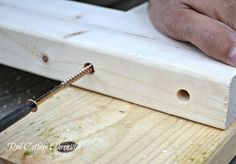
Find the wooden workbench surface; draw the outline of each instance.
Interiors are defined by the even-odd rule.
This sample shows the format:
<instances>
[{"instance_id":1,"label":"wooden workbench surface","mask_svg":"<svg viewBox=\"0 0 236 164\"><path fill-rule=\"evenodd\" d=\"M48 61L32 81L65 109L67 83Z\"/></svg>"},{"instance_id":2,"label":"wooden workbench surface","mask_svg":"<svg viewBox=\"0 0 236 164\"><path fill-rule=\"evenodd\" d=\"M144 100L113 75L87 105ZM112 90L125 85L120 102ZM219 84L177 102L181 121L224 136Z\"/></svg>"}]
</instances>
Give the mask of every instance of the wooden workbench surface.
<instances>
[{"instance_id":1,"label":"wooden workbench surface","mask_svg":"<svg viewBox=\"0 0 236 164\"><path fill-rule=\"evenodd\" d=\"M31 114L16 124L0 134L0 142L1 144L0 157L13 162L22 163L90 163L191 163L227 163L233 158L236 153L236 122L228 129L224 131L182 119L165 114L119 100L77 88L71 87L62 91L40 106L39 111ZM74 141L77 145L77 150L66 153L62 153L57 150L57 145L66 141Z\"/></svg>"}]
</instances>

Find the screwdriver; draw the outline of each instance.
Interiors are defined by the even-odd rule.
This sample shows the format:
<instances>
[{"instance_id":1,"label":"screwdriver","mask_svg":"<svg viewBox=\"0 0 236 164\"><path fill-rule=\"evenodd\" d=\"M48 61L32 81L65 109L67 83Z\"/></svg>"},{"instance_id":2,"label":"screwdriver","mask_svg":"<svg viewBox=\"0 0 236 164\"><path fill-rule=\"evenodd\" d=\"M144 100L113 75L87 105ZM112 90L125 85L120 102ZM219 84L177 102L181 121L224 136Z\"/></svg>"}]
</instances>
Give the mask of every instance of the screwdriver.
<instances>
[{"instance_id":1,"label":"screwdriver","mask_svg":"<svg viewBox=\"0 0 236 164\"><path fill-rule=\"evenodd\" d=\"M17 109L10 113L4 116L0 120L0 133L18 121L27 115L31 112L35 112L38 110L38 106L48 99L50 98L57 93L70 85L81 78L86 75L91 74L95 72L94 67L91 63L85 63L83 69L77 73L71 76L64 81L62 83L51 90L37 99L35 100L29 99L23 104L18 107L17 108Z\"/></svg>"}]
</instances>

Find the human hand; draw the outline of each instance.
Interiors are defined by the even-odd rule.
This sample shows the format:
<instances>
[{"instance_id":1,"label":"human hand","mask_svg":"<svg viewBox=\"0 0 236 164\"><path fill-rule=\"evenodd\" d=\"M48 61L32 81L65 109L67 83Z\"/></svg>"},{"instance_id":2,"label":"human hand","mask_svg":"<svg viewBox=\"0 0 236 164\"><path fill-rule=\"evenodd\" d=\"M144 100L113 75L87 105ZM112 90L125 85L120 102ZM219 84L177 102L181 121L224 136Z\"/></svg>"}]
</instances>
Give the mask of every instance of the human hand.
<instances>
[{"instance_id":1,"label":"human hand","mask_svg":"<svg viewBox=\"0 0 236 164\"><path fill-rule=\"evenodd\" d=\"M230 65L236 66L236 4L236 0L150 0L149 7L149 15L151 20L157 29L161 32L169 36L178 40L183 41L189 42L196 46L205 53L211 57L215 59Z\"/></svg>"}]
</instances>

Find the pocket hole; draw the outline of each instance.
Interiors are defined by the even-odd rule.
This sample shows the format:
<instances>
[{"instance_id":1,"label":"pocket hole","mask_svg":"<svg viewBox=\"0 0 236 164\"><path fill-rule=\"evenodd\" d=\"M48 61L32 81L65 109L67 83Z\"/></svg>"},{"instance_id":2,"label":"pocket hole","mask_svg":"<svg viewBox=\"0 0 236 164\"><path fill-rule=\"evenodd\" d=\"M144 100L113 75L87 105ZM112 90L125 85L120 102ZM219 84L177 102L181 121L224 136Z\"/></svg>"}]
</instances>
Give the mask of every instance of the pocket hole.
<instances>
[{"instance_id":1,"label":"pocket hole","mask_svg":"<svg viewBox=\"0 0 236 164\"><path fill-rule=\"evenodd\" d=\"M183 89L182 89L177 92L177 96L179 99L180 100L185 102L190 100L190 95L188 91Z\"/></svg>"}]
</instances>

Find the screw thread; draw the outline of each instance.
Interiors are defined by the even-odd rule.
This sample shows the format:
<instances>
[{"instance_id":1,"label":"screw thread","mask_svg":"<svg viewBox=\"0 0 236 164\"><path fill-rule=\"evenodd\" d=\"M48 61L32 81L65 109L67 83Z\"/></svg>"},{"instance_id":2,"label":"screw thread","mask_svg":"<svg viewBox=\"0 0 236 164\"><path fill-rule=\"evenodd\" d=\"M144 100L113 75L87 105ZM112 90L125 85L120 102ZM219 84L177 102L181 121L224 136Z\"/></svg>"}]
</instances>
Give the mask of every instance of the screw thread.
<instances>
[{"instance_id":1,"label":"screw thread","mask_svg":"<svg viewBox=\"0 0 236 164\"><path fill-rule=\"evenodd\" d=\"M67 85L67 86L73 83L81 78L85 75L90 74L94 72L94 69L92 64L89 64L83 68L80 72L74 74L66 79L63 83L63 85Z\"/></svg>"}]
</instances>

